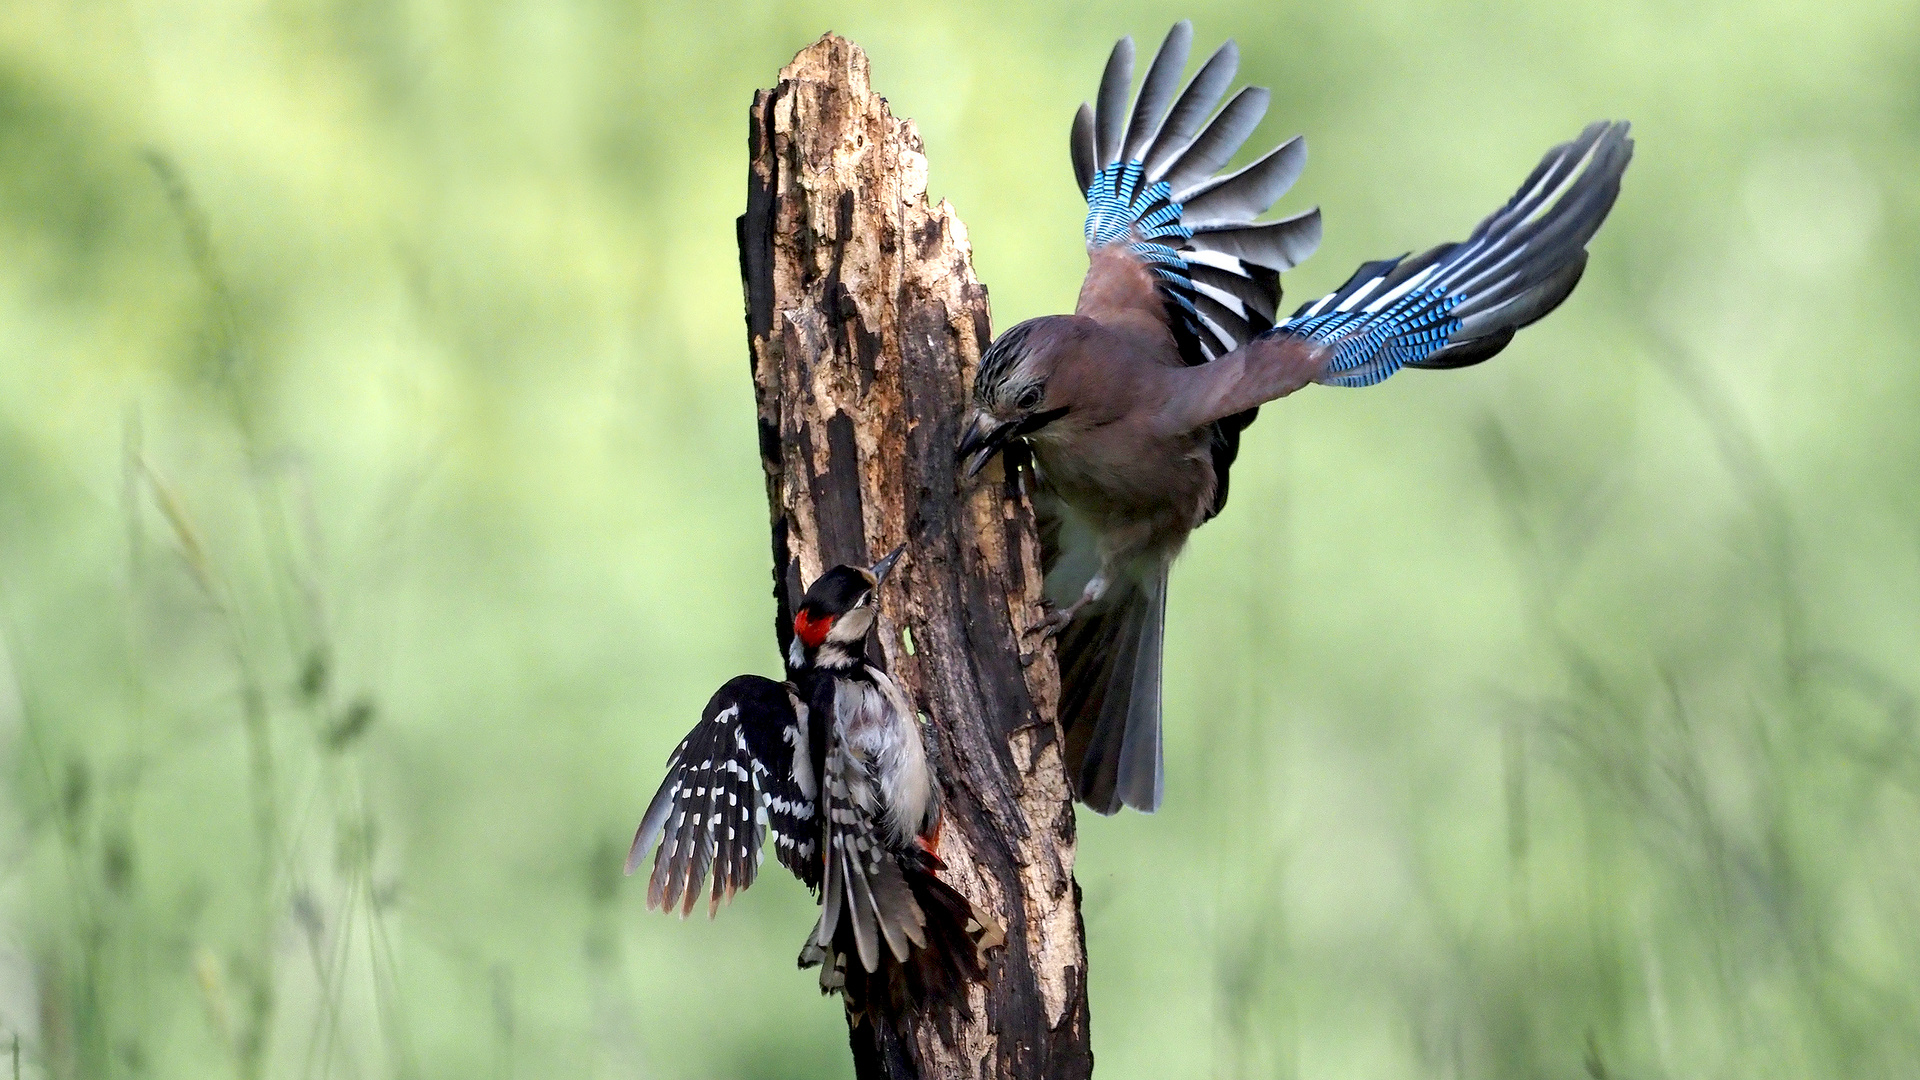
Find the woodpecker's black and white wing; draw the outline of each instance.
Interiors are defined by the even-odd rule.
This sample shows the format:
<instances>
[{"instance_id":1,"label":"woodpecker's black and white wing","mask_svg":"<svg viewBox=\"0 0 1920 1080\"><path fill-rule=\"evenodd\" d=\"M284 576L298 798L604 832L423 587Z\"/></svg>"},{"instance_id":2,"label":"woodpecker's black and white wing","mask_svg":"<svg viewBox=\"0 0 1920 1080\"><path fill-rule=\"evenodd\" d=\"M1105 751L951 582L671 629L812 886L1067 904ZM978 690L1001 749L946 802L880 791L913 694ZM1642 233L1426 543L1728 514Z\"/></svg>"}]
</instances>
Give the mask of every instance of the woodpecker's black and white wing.
<instances>
[{"instance_id":1,"label":"woodpecker's black and white wing","mask_svg":"<svg viewBox=\"0 0 1920 1080\"><path fill-rule=\"evenodd\" d=\"M1609 214L1634 149L1627 122L1600 122L1588 126L1576 139L1551 149L1508 204L1481 222L1464 242L1443 244L1419 255L1365 263L1340 289L1305 306L1269 333L1310 339L1329 350L1325 367L1316 382L1352 387L1375 385L1404 367L1453 368L1477 364L1502 350L1518 330L1547 315L1571 294L1587 263L1586 245Z\"/></svg>"},{"instance_id":2,"label":"woodpecker's black and white wing","mask_svg":"<svg viewBox=\"0 0 1920 1080\"><path fill-rule=\"evenodd\" d=\"M756 879L766 833L771 829L778 859L812 888L820 886L818 847L821 835L814 770L808 748L808 709L788 685L745 674L728 682L709 700L700 722L669 756L666 778L654 797L635 836L625 869L632 874L657 841L659 847L648 889L648 907L690 914L711 872L709 914Z\"/></svg>"},{"instance_id":3,"label":"woodpecker's black and white wing","mask_svg":"<svg viewBox=\"0 0 1920 1080\"><path fill-rule=\"evenodd\" d=\"M926 946L926 917L906 880L902 864L888 835L879 779L871 766L836 733L827 751L822 786L825 815L825 877L822 914L810 946L817 950L843 950L848 937L861 966L867 973L879 970L882 945L896 962L906 962L914 949ZM802 965L824 960L823 954L802 950Z\"/></svg>"}]
</instances>

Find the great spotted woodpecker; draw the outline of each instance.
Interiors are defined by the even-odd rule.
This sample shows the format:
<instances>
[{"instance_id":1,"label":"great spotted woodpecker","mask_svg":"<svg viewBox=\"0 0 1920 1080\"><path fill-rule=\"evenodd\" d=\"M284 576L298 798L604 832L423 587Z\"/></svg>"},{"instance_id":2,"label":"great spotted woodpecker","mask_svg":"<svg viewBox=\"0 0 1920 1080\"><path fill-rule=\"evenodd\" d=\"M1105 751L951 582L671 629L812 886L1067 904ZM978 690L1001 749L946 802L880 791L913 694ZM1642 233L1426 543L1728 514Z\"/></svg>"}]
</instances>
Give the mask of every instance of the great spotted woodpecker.
<instances>
[{"instance_id":1,"label":"great spotted woodpecker","mask_svg":"<svg viewBox=\"0 0 1920 1080\"><path fill-rule=\"evenodd\" d=\"M878 993L913 997L954 992L967 977L977 977L992 924L937 875L940 795L919 721L900 688L881 666L866 659L877 608L876 594L905 545L869 567L835 566L811 585L795 615L785 684L746 674L730 680L709 700L701 720L668 759L667 775L640 824L625 868L631 875L655 843L660 843L648 889L648 907L692 913L710 871L709 914L755 880L767 831L780 862L820 898L822 913L800 952L800 967L821 967L821 992L842 991L855 1012Z\"/></svg>"}]
</instances>

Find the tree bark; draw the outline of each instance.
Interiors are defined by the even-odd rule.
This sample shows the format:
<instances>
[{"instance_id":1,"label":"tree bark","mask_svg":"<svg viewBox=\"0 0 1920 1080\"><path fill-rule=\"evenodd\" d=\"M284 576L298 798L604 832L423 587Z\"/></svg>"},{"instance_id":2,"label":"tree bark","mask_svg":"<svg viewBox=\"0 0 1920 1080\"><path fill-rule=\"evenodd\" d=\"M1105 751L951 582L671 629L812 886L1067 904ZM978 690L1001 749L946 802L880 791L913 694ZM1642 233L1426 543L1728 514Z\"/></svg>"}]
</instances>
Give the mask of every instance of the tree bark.
<instances>
[{"instance_id":1,"label":"tree bark","mask_svg":"<svg viewBox=\"0 0 1920 1080\"><path fill-rule=\"evenodd\" d=\"M969 987L968 1000L849 1020L858 1077L995 1077L1067 1080L1090 1075L1084 937L1073 867L1074 820L1056 716L1058 681L1052 650L1021 636L1038 618L1043 577L1031 506L1017 484L997 470L969 491L957 483L954 455L975 364L991 337L986 291L972 273L966 230L947 203L928 207L923 147L910 121L897 120L869 86L867 57L853 43L829 34L798 54L772 90L758 92L751 112L749 197L738 230L762 452L771 511L777 630L784 655L802 585L836 563L866 564L905 541L908 551L881 593L883 659L917 708L931 720L946 809L940 848L951 884L1003 924L1005 945L989 951L986 982Z\"/></svg>"}]
</instances>

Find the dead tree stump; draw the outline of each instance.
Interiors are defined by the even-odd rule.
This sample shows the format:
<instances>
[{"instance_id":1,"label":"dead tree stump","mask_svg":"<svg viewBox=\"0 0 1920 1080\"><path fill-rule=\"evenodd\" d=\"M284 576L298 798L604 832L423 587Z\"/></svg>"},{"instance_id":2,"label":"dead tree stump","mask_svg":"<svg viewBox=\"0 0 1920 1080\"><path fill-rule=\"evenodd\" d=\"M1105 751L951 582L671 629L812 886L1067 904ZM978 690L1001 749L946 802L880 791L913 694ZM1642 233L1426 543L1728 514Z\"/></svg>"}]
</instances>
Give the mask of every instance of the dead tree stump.
<instances>
[{"instance_id":1,"label":"dead tree stump","mask_svg":"<svg viewBox=\"0 0 1920 1080\"><path fill-rule=\"evenodd\" d=\"M749 202L738 228L763 461L771 510L777 630L784 655L803 584L838 562L865 564L904 541L910 548L881 595L885 662L934 729L947 807L941 849L951 883L1005 926L1005 945L989 953L989 976L964 1005L849 1021L858 1077L995 1077L1070 1080L1090 1075L1084 939L1073 867L1074 819L1056 718L1058 679L1050 646L1023 667L1021 631L1036 619L1043 578L1031 507L1011 481L958 488L954 455L974 365L991 338L987 294L972 272L966 231L948 204L926 205L926 158L912 122L896 119L870 87L867 56L850 42L830 34L803 50L751 107Z\"/></svg>"}]
</instances>

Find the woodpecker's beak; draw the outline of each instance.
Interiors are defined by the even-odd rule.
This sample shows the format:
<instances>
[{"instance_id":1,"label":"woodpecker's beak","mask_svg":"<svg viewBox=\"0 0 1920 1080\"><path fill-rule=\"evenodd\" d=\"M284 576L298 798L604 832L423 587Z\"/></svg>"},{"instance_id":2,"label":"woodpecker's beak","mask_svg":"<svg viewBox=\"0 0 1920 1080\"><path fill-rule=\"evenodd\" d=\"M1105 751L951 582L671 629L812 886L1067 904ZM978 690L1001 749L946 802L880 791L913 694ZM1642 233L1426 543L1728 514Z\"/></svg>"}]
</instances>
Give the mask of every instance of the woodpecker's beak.
<instances>
[{"instance_id":1,"label":"woodpecker's beak","mask_svg":"<svg viewBox=\"0 0 1920 1080\"><path fill-rule=\"evenodd\" d=\"M875 578L875 589L879 587L906 549L907 545L903 543L870 567L868 572Z\"/></svg>"},{"instance_id":2,"label":"woodpecker's beak","mask_svg":"<svg viewBox=\"0 0 1920 1080\"><path fill-rule=\"evenodd\" d=\"M1017 422L999 422L985 412L976 412L957 448L956 459L962 466L964 480L974 478L1012 437L1017 427Z\"/></svg>"}]
</instances>

